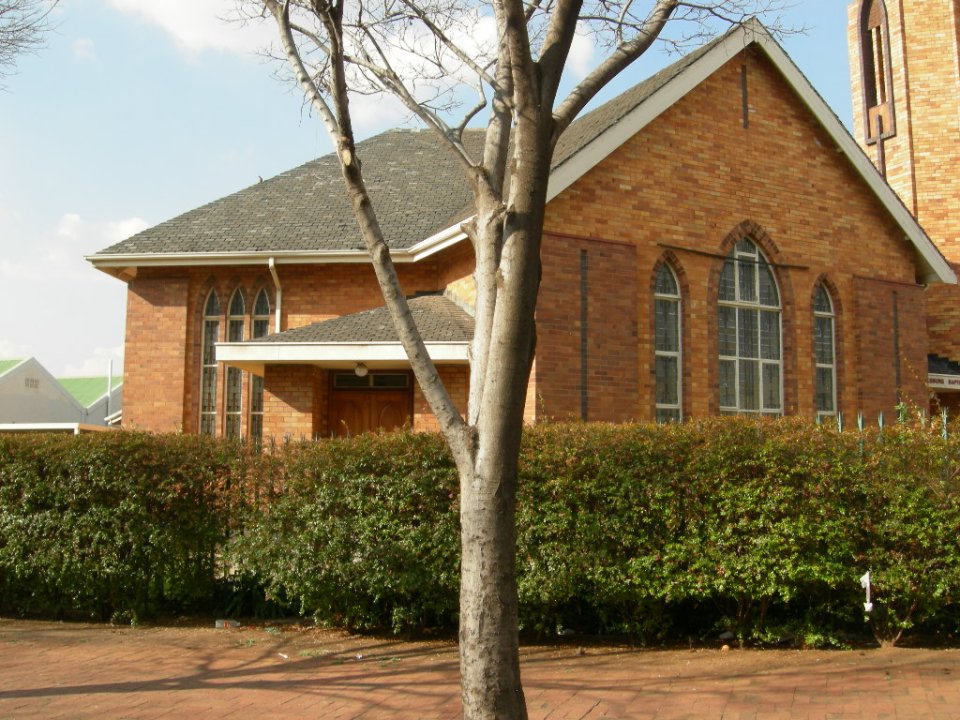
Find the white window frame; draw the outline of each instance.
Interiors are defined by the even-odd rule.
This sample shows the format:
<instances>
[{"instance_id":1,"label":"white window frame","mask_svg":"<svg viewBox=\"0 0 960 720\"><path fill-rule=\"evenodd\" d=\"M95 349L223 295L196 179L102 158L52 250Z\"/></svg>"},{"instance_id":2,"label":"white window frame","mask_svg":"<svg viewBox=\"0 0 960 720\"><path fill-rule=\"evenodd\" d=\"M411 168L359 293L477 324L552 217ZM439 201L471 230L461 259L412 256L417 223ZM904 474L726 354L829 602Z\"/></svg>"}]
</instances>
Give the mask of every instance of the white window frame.
<instances>
[{"instance_id":1,"label":"white window frame","mask_svg":"<svg viewBox=\"0 0 960 720\"><path fill-rule=\"evenodd\" d=\"M263 377L251 373L249 436L251 440L258 443L262 441L263 431ZM266 289L262 288L256 296L253 307L251 330L251 338L256 339L269 335L270 309L270 302ZM266 312L259 312L262 298L266 308Z\"/></svg>"},{"instance_id":2,"label":"white window frame","mask_svg":"<svg viewBox=\"0 0 960 720\"><path fill-rule=\"evenodd\" d=\"M837 378L836 367L837 363L836 348L836 305L829 289L823 282L819 282L815 289L813 303L814 328L811 335L813 342L813 355L815 368L814 387L814 402L817 419L836 417L838 411L837 394ZM820 361L817 354L816 343L817 332L816 327L817 319L829 320L830 330L830 352L831 362L825 363ZM820 375L819 370L829 370L831 379L831 398L832 410L821 410L818 405L818 399L820 395ZM830 307L829 311L817 309L817 295L822 291Z\"/></svg>"},{"instance_id":3,"label":"white window frame","mask_svg":"<svg viewBox=\"0 0 960 720\"><path fill-rule=\"evenodd\" d=\"M734 247L723 264L732 263L734 279L734 299L721 299L723 276L721 271L721 284L718 288L717 332L720 380L717 387L722 383L723 362L732 363L734 370L734 405L724 405L722 388L718 400L721 414L738 414L780 416L784 415L783 324L782 294L770 263L755 242L749 238L741 238ZM756 408L743 407L743 395L741 391L742 363L757 362L758 402ZM774 312L778 315L776 324L778 355L776 360L762 357L762 313ZM742 338L741 325L742 311L757 311L756 337L757 353L756 357L745 355L741 342ZM721 354L722 349L720 321L722 308L733 309L736 355ZM777 297L776 305L761 302L760 285L760 269L768 268ZM764 405L768 387L764 371L767 367L777 367L777 388L778 406ZM754 264L753 287L748 289L741 286L742 278L741 266L745 263Z\"/></svg>"},{"instance_id":4,"label":"white window frame","mask_svg":"<svg viewBox=\"0 0 960 720\"><path fill-rule=\"evenodd\" d=\"M656 414L655 418L657 422L683 422L683 374L682 309L682 299L677 275L669 265L665 262L658 267L654 283L654 394ZM674 303L676 310L676 325L677 347L676 351L662 350L657 347L658 316L656 308L657 301ZM656 365L657 359L662 357L675 359L677 368L675 393L677 400L676 404L664 403L659 402L659 379L656 372ZM659 274L664 271L668 272L675 288L675 293L661 292L659 288ZM667 412L676 413L674 418L665 417Z\"/></svg>"},{"instance_id":5,"label":"white window frame","mask_svg":"<svg viewBox=\"0 0 960 720\"><path fill-rule=\"evenodd\" d=\"M224 395L224 436L238 441L242 436L243 396L243 371L234 367L227 367L226 372ZM244 340L246 317L246 306L241 289L237 287L231 296L228 306L226 321L227 342L240 342Z\"/></svg>"},{"instance_id":6,"label":"white window frame","mask_svg":"<svg viewBox=\"0 0 960 720\"><path fill-rule=\"evenodd\" d=\"M200 400L199 404L200 416L200 434L217 436L217 401L218 369L216 361L215 347L219 339L221 318L220 314L221 306L215 289L211 289L204 302L202 324L200 388ZM208 389L211 409L207 409Z\"/></svg>"}]
</instances>

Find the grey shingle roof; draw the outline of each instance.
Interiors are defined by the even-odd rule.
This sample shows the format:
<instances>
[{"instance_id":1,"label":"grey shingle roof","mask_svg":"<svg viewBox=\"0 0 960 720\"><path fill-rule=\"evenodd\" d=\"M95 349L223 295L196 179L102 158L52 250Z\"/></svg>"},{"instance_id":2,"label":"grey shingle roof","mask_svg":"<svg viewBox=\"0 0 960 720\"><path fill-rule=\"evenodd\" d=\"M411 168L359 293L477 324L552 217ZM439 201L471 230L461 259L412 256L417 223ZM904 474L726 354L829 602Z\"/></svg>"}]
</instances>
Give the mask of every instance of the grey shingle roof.
<instances>
[{"instance_id":1,"label":"grey shingle roof","mask_svg":"<svg viewBox=\"0 0 960 720\"><path fill-rule=\"evenodd\" d=\"M324 321L264 337L247 343L332 343L399 342L388 310L384 306L373 309ZM463 310L450 300L440 295L429 295L412 298L409 302L411 312L425 342L469 342L473 333L473 319Z\"/></svg>"},{"instance_id":2,"label":"grey shingle roof","mask_svg":"<svg viewBox=\"0 0 960 720\"><path fill-rule=\"evenodd\" d=\"M330 154L169 220L98 252L92 257L107 255L142 255L279 252L330 252L364 250L334 153ZM470 215L472 195L458 162L432 130L390 130L358 144L358 155L364 164L364 176L390 248L406 249ZM571 124L557 145L553 167L557 167L627 114L712 48L712 43L692 53ZM478 151L483 139L483 129L467 129L464 140L471 151Z\"/></svg>"}]
</instances>

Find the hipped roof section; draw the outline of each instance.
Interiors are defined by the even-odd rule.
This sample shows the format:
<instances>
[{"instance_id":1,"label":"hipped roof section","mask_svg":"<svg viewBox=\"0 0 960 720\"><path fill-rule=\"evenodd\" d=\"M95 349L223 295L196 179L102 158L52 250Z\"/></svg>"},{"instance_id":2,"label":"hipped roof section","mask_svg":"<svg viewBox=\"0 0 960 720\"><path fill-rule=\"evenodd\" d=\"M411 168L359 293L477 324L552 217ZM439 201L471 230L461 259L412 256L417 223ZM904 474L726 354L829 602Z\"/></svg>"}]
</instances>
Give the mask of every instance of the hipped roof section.
<instances>
[{"instance_id":1,"label":"hipped roof section","mask_svg":"<svg viewBox=\"0 0 960 720\"><path fill-rule=\"evenodd\" d=\"M149 265L265 264L271 257L278 263L368 262L344 188L337 156L330 154L150 228L86 258L101 270L118 274L125 268ZM746 47L753 45L762 51L807 106L894 219L915 249L922 281L957 282L948 263L816 90L759 21L751 19L683 58L571 124L556 146L547 199L554 198ZM432 130L392 130L357 144L366 182L395 261L410 263L463 239L459 226L472 212L470 190L458 162ZM483 140L483 129L467 129L464 139L469 150L478 151Z\"/></svg>"}]
</instances>

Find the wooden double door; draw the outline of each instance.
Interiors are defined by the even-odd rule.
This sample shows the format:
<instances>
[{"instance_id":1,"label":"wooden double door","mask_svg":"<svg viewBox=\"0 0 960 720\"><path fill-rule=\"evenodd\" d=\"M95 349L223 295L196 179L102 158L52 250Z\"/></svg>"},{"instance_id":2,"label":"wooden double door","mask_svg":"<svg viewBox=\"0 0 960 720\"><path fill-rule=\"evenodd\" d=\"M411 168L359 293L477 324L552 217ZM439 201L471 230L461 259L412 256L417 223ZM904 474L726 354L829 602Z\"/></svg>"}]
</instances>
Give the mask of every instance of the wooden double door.
<instances>
[{"instance_id":1,"label":"wooden double door","mask_svg":"<svg viewBox=\"0 0 960 720\"><path fill-rule=\"evenodd\" d=\"M406 383L408 387L382 387L386 382L377 382L382 379L398 385L398 374L392 374L389 378L378 375L370 375L368 384L364 386L341 374L336 374L330 390L328 406L328 428L331 436L349 436L381 430L388 431L400 428L407 424L412 424L413 393L409 377ZM343 387L345 380L350 380L351 387Z\"/></svg>"}]
</instances>

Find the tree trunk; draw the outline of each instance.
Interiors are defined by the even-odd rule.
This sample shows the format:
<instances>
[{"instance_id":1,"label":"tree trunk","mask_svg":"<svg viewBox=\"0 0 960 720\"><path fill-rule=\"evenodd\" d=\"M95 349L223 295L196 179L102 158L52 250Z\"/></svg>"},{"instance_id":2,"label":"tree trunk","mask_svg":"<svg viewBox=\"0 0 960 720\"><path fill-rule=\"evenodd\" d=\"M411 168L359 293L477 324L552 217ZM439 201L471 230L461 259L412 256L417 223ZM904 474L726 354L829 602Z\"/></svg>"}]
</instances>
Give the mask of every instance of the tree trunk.
<instances>
[{"instance_id":1,"label":"tree trunk","mask_svg":"<svg viewBox=\"0 0 960 720\"><path fill-rule=\"evenodd\" d=\"M488 453L490 461L478 467L474 474L461 480L461 529L460 654L461 688L464 720L525 719L527 715L520 677L518 635L517 631L518 613L515 567L516 539L514 521L517 478L515 454L506 451Z\"/></svg>"}]
</instances>

